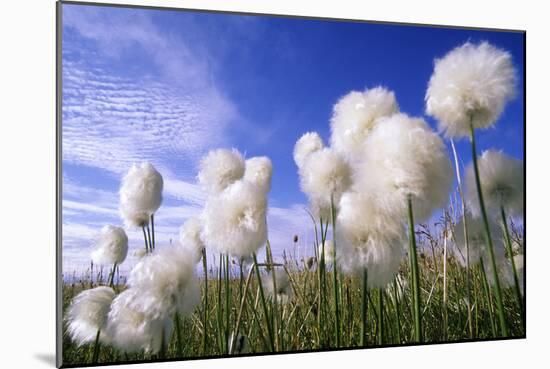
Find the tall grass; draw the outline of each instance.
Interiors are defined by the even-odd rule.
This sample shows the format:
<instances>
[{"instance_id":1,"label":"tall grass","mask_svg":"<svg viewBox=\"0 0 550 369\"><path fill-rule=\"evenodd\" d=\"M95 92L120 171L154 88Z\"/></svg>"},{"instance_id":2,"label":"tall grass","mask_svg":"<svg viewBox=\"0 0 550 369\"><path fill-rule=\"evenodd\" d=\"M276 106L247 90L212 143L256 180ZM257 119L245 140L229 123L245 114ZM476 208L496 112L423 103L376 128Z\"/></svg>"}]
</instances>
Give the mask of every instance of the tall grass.
<instances>
[{"instance_id":1,"label":"tall grass","mask_svg":"<svg viewBox=\"0 0 550 369\"><path fill-rule=\"evenodd\" d=\"M144 353L123 353L107 345L86 345L79 347L72 343L65 330L63 344L64 365L75 364L107 363L148 360L154 358L183 358L325 349L339 347L365 347L419 342L419 332L424 342L442 342L472 339L487 339L498 337L499 315L495 292L491 290L483 266L470 268L470 274L456 259L452 250L455 244L449 243L445 254L444 232L452 227L450 216L442 216L439 226L416 225L423 230L415 232L418 277L415 288L404 283L415 267L409 262L403 262L401 269L402 278L398 278L385 290L367 290L368 271L351 276L336 272L335 267L325 268L323 253L314 256L313 266L307 268L307 260L286 256L281 260L275 260L270 250L261 262L255 254L250 268L241 278L240 265L235 265L223 254L201 278L203 297L201 303L190 317L174 317L175 329L164 350L156 355ZM502 286L502 313L509 329L509 336L524 336L523 314L515 286L508 287ZM268 270L274 268L280 273L288 273L292 292L288 301L269 297L261 284ZM82 290L90 287L93 278L98 285L110 282L100 275L92 276L89 269L81 278L65 282L63 289L64 307ZM319 245L325 241L329 222L324 221L320 223L322 233L317 238ZM118 292L125 289L124 284L114 284ZM471 312L468 301L468 283L471 296ZM206 280L208 275L218 277ZM244 342L237 341L242 335ZM444 315L446 324L441 324ZM419 316L422 324L419 330Z\"/></svg>"}]
</instances>

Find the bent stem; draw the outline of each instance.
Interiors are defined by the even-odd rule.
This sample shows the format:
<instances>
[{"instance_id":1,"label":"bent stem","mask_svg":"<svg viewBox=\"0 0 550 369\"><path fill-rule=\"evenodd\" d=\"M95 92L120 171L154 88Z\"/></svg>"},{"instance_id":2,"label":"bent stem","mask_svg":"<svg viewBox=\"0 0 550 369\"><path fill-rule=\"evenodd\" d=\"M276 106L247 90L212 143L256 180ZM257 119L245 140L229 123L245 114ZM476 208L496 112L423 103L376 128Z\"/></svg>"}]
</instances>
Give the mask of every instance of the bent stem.
<instances>
[{"instance_id":1,"label":"bent stem","mask_svg":"<svg viewBox=\"0 0 550 369\"><path fill-rule=\"evenodd\" d=\"M100 339L100 330L98 330L97 333L94 345L92 361L93 364L96 364L98 361L99 354L100 348L99 337Z\"/></svg>"},{"instance_id":2,"label":"bent stem","mask_svg":"<svg viewBox=\"0 0 550 369\"><path fill-rule=\"evenodd\" d=\"M239 333L241 322L242 314L246 300L248 289L250 282L253 270L251 268L246 279L243 296L241 297L241 301L237 319L235 329L230 342L229 353L229 354L233 354L234 352L234 342L237 338Z\"/></svg>"},{"instance_id":3,"label":"bent stem","mask_svg":"<svg viewBox=\"0 0 550 369\"><path fill-rule=\"evenodd\" d=\"M145 245L145 249L146 253L149 253L149 249L147 240L147 236L146 232L145 225L143 225L142 228L144 239Z\"/></svg>"},{"instance_id":4,"label":"bent stem","mask_svg":"<svg viewBox=\"0 0 550 369\"><path fill-rule=\"evenodd\" d=\"M113 266L112 270L109 277L109 287L113 287L114 283L114 278L115 272L117 265L116 261Z\"/></svg>"},{"instance_id":5,"label":"bent stem","mask_svg":"<svg viewBox=\"0 0 550 369\"><path fill-rule=\"evenodd\" d=\"M414 337L417 342L423 342L422 332L421 309L419 278L419 274L417 258L417 251L414 227L414 222L411 196L409 196L407 200L408 204L409 239L409 257L411 272L413 295L413 306L414 328Z\"/></svg>"},{"instance_id":6,"label":"bent stem","mask_svg":"<svg viewBox=\"0 0 550 369\"><path fill-rule=\"evenodd\" d=\"M513 255L511 242L508 227L507 220L504 208L501 205L501 216L505 239L505 243L509 257L510 257L513 273L515 289L517 299L520 310L521 318L523 328L525 325L525 315L522 295L521 294L520 285L514 258Z\"/></svg>"},{"instance_id":7,"label":"bent stem","mask_svg":"<svg viewBox=\"0 0 550 369\"><path fill-rule=\"evenodd\" d=\"M470 133L475 180L482 218L484 224L486 239L489 250L491 264L493 271L494 286L499 320L501 331L504 337L508 337L508 329L505 318L502 294L497 268L494 252L494 249L489 225L488 216L486 210L480 181L479 170L477 160L477 153L475 139L474 129L472 124L470 124Z\"/></svg>"}]
</instances>

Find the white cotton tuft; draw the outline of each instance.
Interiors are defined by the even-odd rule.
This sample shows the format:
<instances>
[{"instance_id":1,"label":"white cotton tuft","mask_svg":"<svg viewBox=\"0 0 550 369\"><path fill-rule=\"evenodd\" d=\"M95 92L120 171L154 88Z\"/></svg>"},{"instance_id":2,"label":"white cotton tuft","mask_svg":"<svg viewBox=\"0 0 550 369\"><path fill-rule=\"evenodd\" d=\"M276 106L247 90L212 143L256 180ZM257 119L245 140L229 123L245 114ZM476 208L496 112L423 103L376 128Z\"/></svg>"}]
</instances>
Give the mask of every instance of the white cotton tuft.
<instances>
[{"instance_id":1,"label":"white cotton tuft","mask_svg":"<svg viewBox=\"0 0 550 369\"><path fill-rule=\"evenodd\" d=\"M476 45L468 42L450 51L442 59L436 59L433 74L430 79L426 96L426 113L438 119L440 130L445 132L447 137L457 137L470 136L470 120L475 128L487 128L493 125L502 112L507 102L513 98L516 80L511 54L486 42Z\"/></svg>"},{"instance_id":2,"label":"white cotton tuft","mask_svg":"<svg viewBox=\"0 0 550 369\"><path fill-rule=\"evenodd\" d=\"M141 302L143 298L143 291L131 288L122 292L114 299L108 316L107 331L110 339L110 343L121 351L129 353L136 352L144 352L154 354L160 351L162 344L168 346L173 327L172 322L172 317L168 316L157 317L153 315L151 311L143 310L143 305Z\"/></svg>"},{"instance_id":3,"label":"white cotton tuft","mask_svg":"<svg viewBox=\"0 0 550 369\"><path fill-rule=\"evenodd\" d=\"M140 310L155 318L161 318L165 316L171 316L176 312L184 316L190 314L198 303L200 298L199 294L198 282L195 277L195 258L193 254L180 247L165 247L141 259L131 271L127 281L128 286L141 292L140 300L136 302Z\"/></svg>"},{"instance_id":4,"label":"white cotton tuft","mask_svg":"<svg viewBox=\"0 0 550 369\"><path fill-rule=\"evenodd\" d=\"M139 165L134 164L123 179L119 193L120 195L120 212L127 225L140 227L147 224L150 216L156 212L162 203L163 179L160 173L149 163L143 163Z\"/></svg>"},{"instance_id":5,"label":"white cotton tuft","mask_svg":"<svg viewBox=\"0 0 550 369\"><path fill-rule=\"evenodd\" d=\"M241 179L245 173L245 162L241 153L235 149L230 150L226 149L218 149L209 152L200 162L200 170L198 175L198 179L201 185L205 187L211 194L216 194L222 191L235 182Z\"/></svg>"},{"instance_id":6,"label":"white cotton tuft","mask_svg":"<svg viewBox=\"0 0 550 369\"><path fill-rule=\"evenodd\" d=\"M353 91L341 98L336 104L333 109L333 114L331 120L331 146L337 151L351 161L355 160L362 153L363 147L363 143L380 118L390 116L398 112L399 108L394 93L382 87L376 87L371 89L367 89L363 92Z\"/></svg>"},{"instance_id":7,"label":"white cotton tuft","mask_svg":"<svg viewBox=\"0 0 550 369\"><path fill-rule=\"evenodd\" d=\"M267 194L270 190L271 186L272 170L272 164L270 159L266 157L254 157L246 160L245 164L246 168L245 169L244 179L249 182L254 184L260 188L262 192Z\"/></svg>"},{"instance_id":8,"label":"white cotton tuft","mask_svg":"<svg viewBox=\"0 0 550 369\"><path fill-rule=\"evenodd\" d=\"M500 214L501 205L509 216L522 216L524 205L524 189L523 162L496 150L486 150L478 158L478 164L480 180L484 201L487 210L495 214ZM475 179L473 164L470 164L466 169L465 181L466 183L466 200L472 212L475 216L479 216L481 212Z\"/></svg>"},{"instance_id":9,"label":"white cotton tuft","mask_svg":"<svg viewBox=\"0 0 550 369\"><path fill-rule=\"evenodd\" d=\"M267 210L267 202L266 195L256 186L246 181L238 181L217 196L213 196L208 200L203 212L204 223L202 237L208 249L214 250L219 253L226 253L238 258L246 257L257 251L266 242L267 236L266 214Z\"/></svg>"},{"instance_id":10,"label":"white cotton tuft","mask_svg":"<svg viewBox=\"0 0 550 369\"><path fill-rule=\"evenodd\" d=\"M398 272L401 263L405 255L405 247L404 230L401 219L385 212L378 207L372 196L366 193L347 192L342 197L340 203L340 210L337 217L336 236L338 248L337 257L338 261L345 273L359 273L366 269L368 286L375 288L385 288L393 279Z\"/></svg>"},{"instance_id":11,"label":"white cotton tuft","mask_svg":"<svg viewBox=\"0 0 550 369\"><path fill-rule=\"evenodd\" d=\"M375 194L376 201L388 212L401 216L407 216L407 198L411 196L415 221L422 222L429 218L434 210L446 204L453 180L452 166L447 154L446 148L441 138L434 132L430 128L422 118L411 118L404 114L397 114L389 118L385 118L372 131L365 143L365 160L356 167L355 189L359 192Z\"/></svg>"},{"instance_id":12,"label":"white cotton tuft","mask_svg":"<svg viewBox=\"0 0 550 369\"><path fill-rule=\"evenodd\" d=\"M304 165L307 159L311 154L320 150L324 148L323 142L321 138L317 132L308 132L303 135L295 144L293 157L296 164L300 169Z\"/></svg>"},{"instance_id":13,"label":"white cotton tuft","mask_svg":"<svg viewBox=\"0 0 550 369\"><path fill-rule=\"evenodd\" d=\"M268 297L272 298L277 294L277 301L284 304L288 303L293 296L293 292L288 275L284 269L277 270L276 268L272 270L262 277L262 285L265 292ZM276 286L273 285L273 273L275 273L275 282ZM276 294L274 288L274 287L276 287Z\"/></svg>"},{"instance_id":14,"label":"white cotton tuft","mask_svg":"<svg viewBox=\"0 0 550 369\"><path fill-rule=\"evenodd\" d=\"M108 341L108 333L104 331L111 303L115 296L115 292L110 287L101 286L81 292L73 299L66 313L67 331L73 340L80 346L84 344L94 342L99 329L101 331L100 338L102 342Z\"/></svg>"},{"instance_id":15,"label":"white cotton tuft","mask_svg":"<svg viewBox=\"0 0 550 369\"><path fill-rule=\"evenodd\" d=\"M201 238L202 227L202 223L200 219L195 217L190 217L180 228L179 238L182 246L187 250L192 253L196 262L197 262L201 259L203 250L205 246Z\"/></svg>"},{"instance_id":16,"label":"white cotton tuft","mask_svg":"<svg viewBox=\"0 0 550 369\"><path fill-rule=\"evenodd\" d=\"M486 266L490 262L485 235L485 230L483 222L480 218L475 218L468 214L465 216L468 235L469 265L477 265L482 258L484 263ZM456 257L459 263L463 266L467 266L467 252L464 231L464 218L461 217L460 221L455 224L453 233L455 242L457 247L455 251ZM494 244L497 245L495 241L499 239L501 234L499 227L491 219L490 224L490 230Z\"/></svg>"},{"instance_id":17,"label":"white cotton tuft","mask_svg":"<svg viewBox=\"0 0 550 369\"><path fill-rule=\"evenodd\" d=\"M310 200L313 204L313 210L317 209L321 213L327 213L322 209L327 209L330 214L331 202L331 198L336 208L342 194L350 188L351 184L351 168L343 158L334 150L328 148L324 148L311 154L305 164L299 169L300 179L300 183L302 191L307 194Z\"/></svg>"},{"instance_id":18,"label":"white cotton tuft","mask_svg":"<svg viewBox=\"0 0 550 369\"><path fill-rule=\"evenodd\" d=\"M116 264L120 265L126 258L128 251L128 238L124 229L110 225L106 225L101 230L100 234L96 243L95 248L91 255L93 262L97 264L107 264L111 265Z\"/></svg>"},{"instance_id":19,"label":"white cotton tuft","mask_svg":"<svg viewBox=\"0 0 550 369\"><path fill-rule=\"evenodd\" d=\"M334 244L333 240L326 240L324 244L324 257L325 263L330 264L334 263L335 257L335 251ZM320 260L322 255L323 255L323 245L321 242L318 247L319 260Z\"/></svg>"},{"instance_id":20,"label":"white cotton tuft","mask_svg":"<svg viewBox=\"0 0 550 369\"><path fill-rule=\"evenodd\" d=\"M488 281L492 286L494 282L490 253L486 239L486 231L482 219L473 217L467 213L466 220L468 236L469 265L478 265L482 259ZM505 255L504 242L504 237L501 228L490 218L489 228L493 245L493 250L499 278L501 285L506 287L512 285L513 281L513 272L511 264ZM455 253L458 260L461 265L466 266L467 262L466 244L464 234L463 217L455 226L454 233L456 248Z\"/></svg>"}]
</instances>

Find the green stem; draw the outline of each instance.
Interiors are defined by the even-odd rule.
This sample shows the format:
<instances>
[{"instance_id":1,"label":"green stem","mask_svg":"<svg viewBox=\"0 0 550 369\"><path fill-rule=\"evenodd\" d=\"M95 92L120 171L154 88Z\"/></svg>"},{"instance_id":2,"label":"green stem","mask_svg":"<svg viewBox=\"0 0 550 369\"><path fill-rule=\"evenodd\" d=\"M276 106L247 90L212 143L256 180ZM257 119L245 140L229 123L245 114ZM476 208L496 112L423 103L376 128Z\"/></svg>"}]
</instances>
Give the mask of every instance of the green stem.
<instances>
[{"instance_id":1,"label":"green stem","mask_svg":"<svg viewBox=\"0 0 550 369\"><path fill-rule=\"evenodd\" d=\"M222 294L221 292L222 288L221 286L222 282L223 262L223 258L222 254L219 254L219 265L217 283L217 304L216 311L217 335L218 345L220 353L224 352L223 347L222 318L221 313L222 315Z\"/></svg>"},{"instance_id":2,"label":"green stem","mask_svg":"<svg viewBox=\"0 0 550 369\"><path fill-rule=\"evenodd\" d=\"M394 288L395 308L395 316L397 328L397 339L399 344L401 344L401 328L399 310L398 289L397 291L398 286L397 279L394 279Z\"/></svg>"},{"instance_id":3,"label":"green stem","mask_svg":"<svg viewBox=\"0 0 550 369\"><path fill-rule=\"evenodd\" d=\"M368 298L368 292L367 283L368 281L367 270L365 267L362 274L362 288L361 311L361 318L362 322L361 329L361 334L360 345L364 348L367 344L367 320Z\"/></svg>"},{"instance_id":4,"label":"green stem","mask_svg":"<svg viewBox=\"0 0 550 369\"><path fill-rule=\"evenodd\" d=\"M98 362L99 353L100 349L100 344L99 340L100 336L100 330L98 330L97 333L94 345L93 354L92 363L95 364Z\"/></svg>"},{"instance_id":5,"label":"green stem","mask_svg":"<svg viewBox=\"0 0 550 369\"><path fill-rule=\"evenodd\" d=\"M515 263L508 227L507 220L504 208L501 205L501 216L504 230L505 242L507 249L508 254L510 258L513 272L514 281L515 289L517 300L520 310L522 325L523 328L525 325L525 316L523 300L521 293L518 275Z\"/></svg>"},{"instance_id":6,"label":"green stem","mask_svg":"<svg viewBox=\"0 0 550 369\"><path fill-rule=\"evenodd\" d=\"M145 226L142 226L143 236L144 236L145 248L146 253L149 253L149 249L147 239L146 231Z\"/></svg>"},{"instance_id":7,"label":"green stem","mask_svg":"<svg viewBox=\"0 0 550 369\"><path fill-rule=\"evenodd\" d=\"M148 224L146 228L147 232L149 248L150 252L153 252L154 248L152 242L150 228Z\"/></svg>"},{"instance_id":8,"label":"green stem","mask_svg":"<svg viewBox=\"0 0 550 369\"><path fill-rule=\"evenodd\" d=\"M151 214L150 219L151 217L151 222L152 240L152 249L154 250L156 245L155 243L155 239L154 222L154 214Z\"/></svg>"},{"instance_id":9,"label":"green stem","mask_svg":"<svg viewBox=\"0 0 550 369\"><path fill-rule=\"evenodd\" d=\"M482 282L485 295L485 300L486 300L489 313L490 322L492 331L493 337L497 337L497 334L493 316L493 311L492 300L488 284L488 282L485 270L483 259L480 258L480 265L482 276Z\"/></svg>"},{"instance_id":10,"label":"green stem","mask_svg":"<svg viewBox=\"0 0 550 369\"><path fill-rule=\"evenodd\" d=\"M413 297L413 306L414 328L414 337L417 342L423 342L422 330L422 326L420 292L419 269L418 270L417 253L416 242L414 228L414 222L412 205L412 201L410 197L407 199L408 205L409 237L409 256L412 279Z\"/></svg>"},{"instance_id":11,"label":"green stem","mask_svg":"<svg viewBox=\"0 0 550 369\"><path fill-rule=\"evenodd\" d=\"M384 316L383 312L384 310L383 303L384 305L383 298L383 289L379 287L378 292L377 310L378 322L378 338L377 336L378 341L378 345L383 345L384 343L384 336L383 338L384 330Z\"/></svg>"},{"instance_id":12,"label":"green stem","mask_svg":"<svg viewBox=\"0 0 550 369\"><path fill-rule=\"evenodd\" d=\"M110 275L109 282L109 287L113 287L114 283L114 278L115 272L117 265L116 261L113 266L112 271Z\"/></svg>"},{"instance_id":13,"label":"green stem","mask_svg":"<svg viewBox=\"0 0 550 369\"><path fill-rule=\"evenodd\" d=\"M505 318L502 294L498 273L494 252L494 249L489 224L487 212L485 207L481 185L477 160L477 153L475 139L474 129L472 124L470 124L470 132L472 151L473 162L477 192L479 200L481 213L484 225L487 244L489 249L491 265L493 270L494 286L499 320L501 331L504 337L508 337L508 329Z\"/></svg>"},{"instance_id":14,"label":"green stem","mask_svg":"<svg viewBox=\"0 0 550 369\"><path fill-rule=\"evenodd\" d=\"M335 218L336 218L333 198L331 195L331 215L333 234L332 233L333 243L333 249L334 249L332 257L333 257L333 290L335 305L335 329L336 347L340 347L340 322L339 303L338 286L336 254L336 223Z\"/></svg>"},{"instance_id":15,"label":"green stem","mask_svg":"<svg viewBox=\"0 0 550 369\"><path fill-rule=\"evenodd\" d=\"M178 312L175 312L174 321L175 321L176 331L176 350L178 357L182 357L183 356L182 349L183 345L182 344L182 340L180 326L180 321Z\"/></svg>"},{"instance_id":16,"label":"green stem","mask_svg":"<svg viewBox=\"0 0 550 369\"><path fill-rule=\"evenodd\" d=\"M207 333L208 311L208 278L207 259L206 250L204 247L202 250L202 258L204 273L204 311L203 320L204 318L203 327L204 331L203 338L203 355L206 355L207 347Z\"/></svg>"},{"instance_id":17,"label":"green stem","mask_svg":"<svg viewBox=\"0 0 550 369\"><path fill-rule=\"evenodd\" d=\"M263 289L261 277L258 266L256 253L253 253L254 269L256 274L257 280L259 286L260 296L261 301L268 332L270 348L272 352L275 351L273 336L273 333L269 316L267 306Z\"/></svg>"},{"instance_id":18,"label":"green stem","mask_svg":"<svg viewBox=\"0 0 550 369\"><path fill-rule=\"evenodd\" d=\"M453 140L451 138L451 145L453 153L455 165L455 169L457 178L459 195L461 199L461 203L463 226L464 237L466 249L466 279L467 283L466 287L467 295L468 321L469 337L473 339L473 330L471 308L471 275L470 268L469 245L469 239L467 226L466 221L466 206L464 197L462 189L462 184L459 166L458 156L456 150Z\"/></svg>"},{"instance_id":19,"label":"green stem","mask_svg":"<svg viewBox=\"0 0 550 369\"><path fill-rule=\"evenodd\" d=\"M229 256L227 253L225 256L225 272L224 274L225 290L225 342L226 354L230 353L229 352L229 347L228 339L229 341L230 321L230 311L231 307L230 297L229 272Z\"/></svg>"}]
</instances>

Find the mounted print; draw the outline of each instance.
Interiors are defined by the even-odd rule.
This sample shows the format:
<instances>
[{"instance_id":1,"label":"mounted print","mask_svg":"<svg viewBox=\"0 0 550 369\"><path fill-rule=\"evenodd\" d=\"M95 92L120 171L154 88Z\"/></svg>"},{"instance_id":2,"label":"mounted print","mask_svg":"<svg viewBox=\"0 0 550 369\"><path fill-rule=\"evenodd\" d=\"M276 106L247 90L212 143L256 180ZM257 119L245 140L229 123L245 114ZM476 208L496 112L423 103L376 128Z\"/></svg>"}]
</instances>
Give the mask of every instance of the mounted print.
<instances>
[{"instance_id":1,"label":"mounted print","mask_svg":"<svg viewBox=\"0 0 550 369\"><path fill-rule=\"evenodd\" d=\"M58 366L69 367L472 341L525 337L525 167L525 32L196 10L63 2L58 4Z\"/></svg>"}]
</instances>

